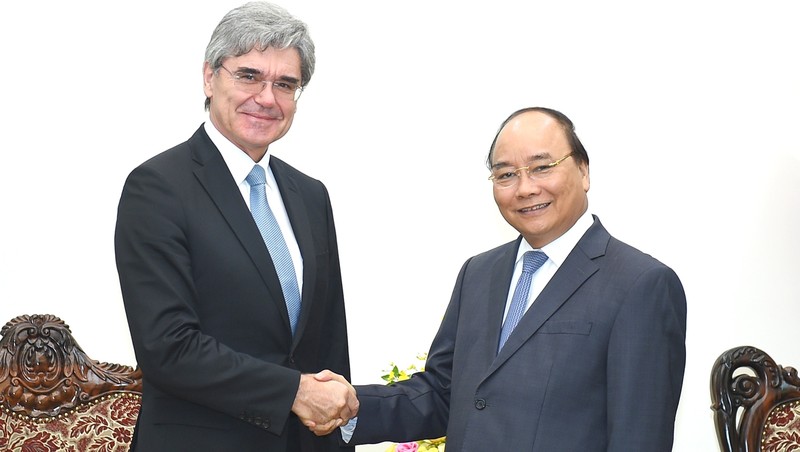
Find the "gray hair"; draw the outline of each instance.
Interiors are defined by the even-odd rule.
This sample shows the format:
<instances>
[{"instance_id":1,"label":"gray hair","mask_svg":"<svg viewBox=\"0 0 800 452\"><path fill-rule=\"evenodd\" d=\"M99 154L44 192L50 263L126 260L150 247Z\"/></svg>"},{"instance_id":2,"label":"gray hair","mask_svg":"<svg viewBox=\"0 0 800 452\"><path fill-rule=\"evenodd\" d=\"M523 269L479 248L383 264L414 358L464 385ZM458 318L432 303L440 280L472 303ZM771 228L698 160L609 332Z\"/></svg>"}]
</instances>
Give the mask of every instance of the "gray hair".
<instances>
[{"instance_id":1,"label":"gray hair","mask_svg":"<svg viewBox=\"0 0 800 452\"><path fill-rule=\"evenodd\" d=\"M216 27L206 49L205 60L215 72L219 70L224 59L245 54L254 49L263 51L270 47L277 49L295 48L299 54L301 62L301 86L305 87L310 80L315 68L315 48L305 23L297 19L281 7L267 2L250 2L234 9L227 13ZM210 105L210 99L206 98L206 110Z\"/></svg>"}]
</instances>

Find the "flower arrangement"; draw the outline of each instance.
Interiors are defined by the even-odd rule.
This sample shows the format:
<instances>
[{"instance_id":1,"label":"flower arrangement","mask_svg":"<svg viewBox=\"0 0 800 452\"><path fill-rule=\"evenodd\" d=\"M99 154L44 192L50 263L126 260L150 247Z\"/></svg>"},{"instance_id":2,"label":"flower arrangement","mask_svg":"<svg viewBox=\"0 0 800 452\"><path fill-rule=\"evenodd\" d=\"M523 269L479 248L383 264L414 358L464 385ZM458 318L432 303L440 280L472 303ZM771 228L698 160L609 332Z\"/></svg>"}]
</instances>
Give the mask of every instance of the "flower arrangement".
<instances>
[{"instance_id":1,"label":"flower arrangement","mask_svg":"<svg viewBox=\"0 0 800 452\"><path fill-rule=\"evenodd\" d=\"M445 448L446 436L441 438L420 440L410 442L394 444L389 447L385 452L444 452ZM408 366L404 369L400 369L394 362L390 364L391 368L381 377L387 385L391 385L399 381L407 380L415 373L424 370L424 365L428 354L420 354L416 356L417 363Z\"/></svg>"}]
</instances>

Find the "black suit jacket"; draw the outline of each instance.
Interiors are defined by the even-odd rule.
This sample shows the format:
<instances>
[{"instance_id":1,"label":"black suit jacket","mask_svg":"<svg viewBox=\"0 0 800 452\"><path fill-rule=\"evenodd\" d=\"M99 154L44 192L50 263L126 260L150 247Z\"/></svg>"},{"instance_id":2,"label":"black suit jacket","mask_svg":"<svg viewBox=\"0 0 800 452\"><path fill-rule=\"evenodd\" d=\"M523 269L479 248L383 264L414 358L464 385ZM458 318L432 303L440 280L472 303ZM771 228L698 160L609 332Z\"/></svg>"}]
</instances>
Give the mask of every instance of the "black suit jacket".
<instances>
[{"instance_id":1,"label":"black suit jacket","mask_svg":"<svg viewBox=\"0 0 800 452\"><path fill-rule=\"evenodd\" d=\"M442 324L431 347L425 371L391 387L376 385L356 387L361 405L353 445L387 440L405 441L447 435L447 451L618 452L669 452L672 447L674 422L682 385L685 362L686 303L682 285L673 271L651 257L611 237L597 218L523 317L498 355L497 350L504 309L520 239L469 259L462 268Z\"/></svg>"},{"instance_id":2,"label":"black suit jacket","mask_svg":"<svg viewBox=\"0 0 800 452\"><path fill-rule=\"evenodd\" d=\"M296 334L292 335L281 287L265 244L241 194L222 157L202 127L187 141L158 155L133 170L125 184L119 205L115 239L117 267L136 358L144 373L143 399L135 436L136 451L320 451L339 450L336 436L316 438L290 412L301 374L328 368L349 378L348 344L338 250L330 201L325 186L273 156L269 161L281 192L303 259L302 308Z\"/></svg>"}]
</instances>

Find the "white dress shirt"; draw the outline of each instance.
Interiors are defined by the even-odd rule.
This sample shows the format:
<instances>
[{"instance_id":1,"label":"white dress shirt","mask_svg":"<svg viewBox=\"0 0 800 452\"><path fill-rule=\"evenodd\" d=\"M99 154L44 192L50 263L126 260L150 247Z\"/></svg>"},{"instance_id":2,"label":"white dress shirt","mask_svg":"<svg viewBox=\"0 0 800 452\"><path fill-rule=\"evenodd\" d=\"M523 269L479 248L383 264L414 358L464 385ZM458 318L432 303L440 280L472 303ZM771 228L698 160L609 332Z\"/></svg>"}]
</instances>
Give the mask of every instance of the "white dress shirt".
<instances>
[{"instance_id":1,"label":"white dress shirt","mask_svg":"<svg viewBox=\"0 0 800 452\"><path fill-rule=\"evenodd\" d=\"M529 308L577 244L580 239L594 222L587 209L571 228L555 240L540 249L548 256L547 261L533 275L525 311ZM536 250L523 238L518 249L516 261L504 313L504 320L508 313L515 288L522 272L523 256L526 252Z\"/></svg>"},{"instance_id":2,"label":"white dress shirt","mask_svg":"<svg viewBox=\"0 0 800 452\"><path fill-rule=\"evenodd\" d=\"M244 200L249 209L250 206L250 185L246 182L246 178L253 168L254 164L258 164L265 169L266 179L266 194L268 203L280 228L294 265L298 287L302 296L303 281L302 277L303 271L303 263L302 256L277 184L273 173L269 165L270 154L268 150L260 162L256 163L247 154L232 143L218 131L211 121L207 121L204 125L205 131L220 152L230 172L237 183Z\"/></svg>"}]
</instances>

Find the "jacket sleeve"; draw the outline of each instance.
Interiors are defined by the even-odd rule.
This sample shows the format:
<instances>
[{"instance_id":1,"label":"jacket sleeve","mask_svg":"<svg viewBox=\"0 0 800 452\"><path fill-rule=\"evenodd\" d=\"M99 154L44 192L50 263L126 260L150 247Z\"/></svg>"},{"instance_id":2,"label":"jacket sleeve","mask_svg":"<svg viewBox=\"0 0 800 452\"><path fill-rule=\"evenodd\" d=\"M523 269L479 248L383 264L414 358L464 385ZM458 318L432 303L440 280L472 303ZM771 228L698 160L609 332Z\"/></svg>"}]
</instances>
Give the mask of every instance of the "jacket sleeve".
<instances>
[{"instance_id":1,"label":"jacket sleeve","mask_svg":"<svg viewBox=\"0 0 800 452\"><path fill-rule=\"evenodd\" d=\"M357 423L350 444L366 444L387 441L404 442L445 436L448 423L455 338L458 327L462 284L469 260L461 269L449 304L442 322L429 350L424 371L413 374L410 379L389 385L370 385L356 386L360 406Z\"/></svg>"},{"instance_id":2,"label":"jacket sleeve","mask_svg":"<svg viewBox=\"0 0 800 452\"><path fill-rule=\"evenodd\" d=\"M668 267L658 266L643 272L630 289L614 322L609 343L607 373L608 425L609 439L608 452L623 452L637 450L660 451L668 452L672 450L674 423L683 380L686 357L685 345L686 323L686 301L683 288L676 274Z\"/></svg>"}]
</instances>

